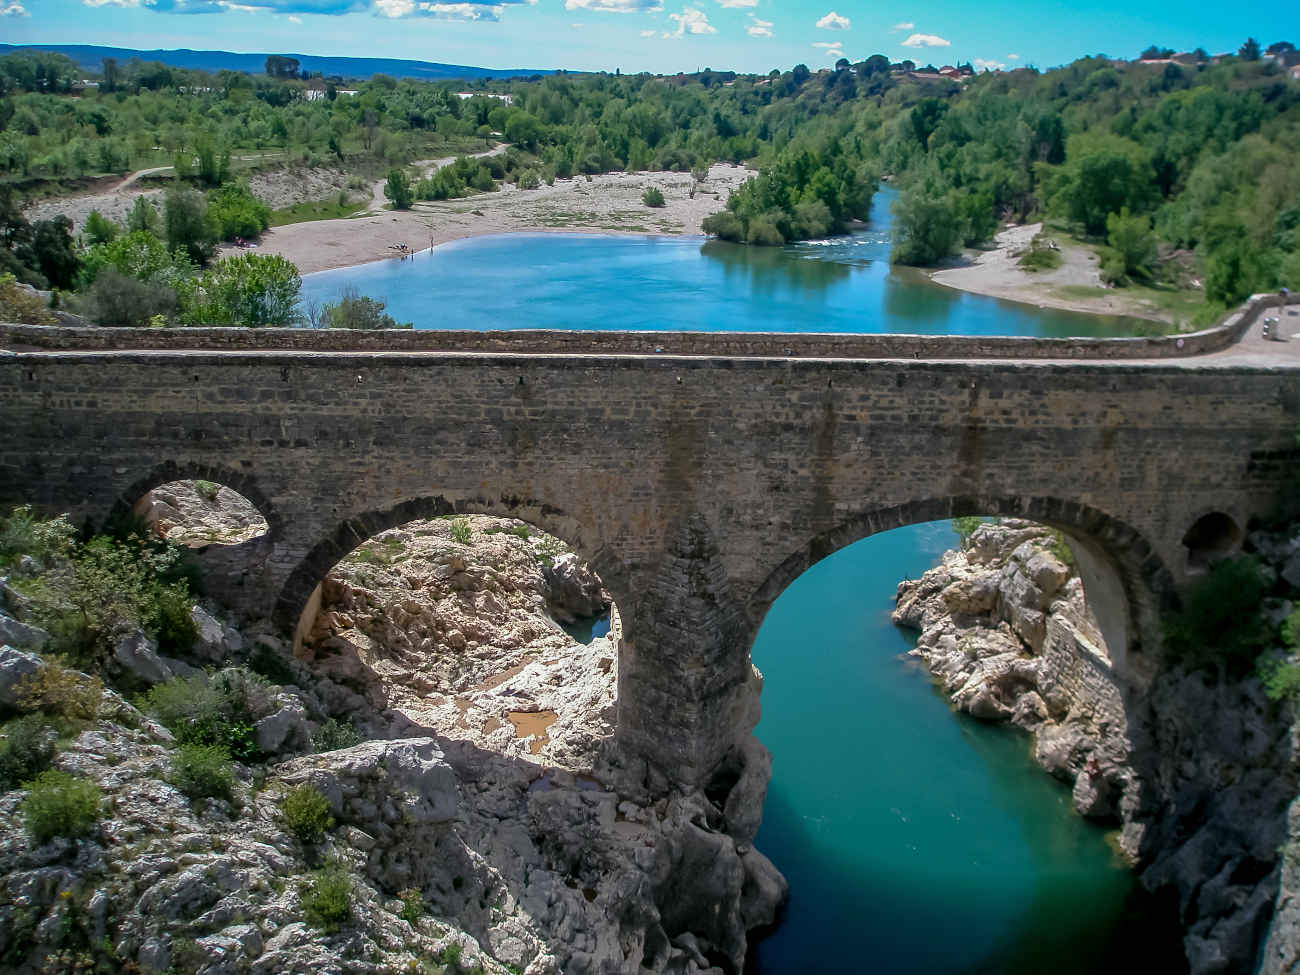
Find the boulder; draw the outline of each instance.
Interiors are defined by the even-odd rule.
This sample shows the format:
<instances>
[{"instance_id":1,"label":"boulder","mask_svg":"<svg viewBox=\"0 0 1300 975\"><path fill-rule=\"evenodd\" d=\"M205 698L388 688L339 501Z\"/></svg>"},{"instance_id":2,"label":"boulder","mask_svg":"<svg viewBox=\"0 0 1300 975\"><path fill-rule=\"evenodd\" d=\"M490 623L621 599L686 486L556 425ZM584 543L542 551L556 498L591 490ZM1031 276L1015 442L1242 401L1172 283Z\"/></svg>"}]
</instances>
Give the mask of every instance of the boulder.
<instances>
[{"instance_id":1,"label":"boulder","mask_svg":"<svg viewBox=\"0 0 1300 975\"><path fill-rule=\"evenodd\" d=\"M256 743L263 752L272 755L310 751L312 747L311 728L305 708L297 699L287 699L277 711L257 721L254 727Z\"/></svg>"},{"instance_id":2,"label":"boulder","mask_svg":"<svg viewBox=\"0 0 1300 975\"><path fill-rule=\"evenodd\" d=\"M24 623L0 612L0 644L8 645L17 649L40 652L50 641L50 634L41 628Z\"/></svg>"},{"instance_id":3,"label":"boulder","mask_svg":"<svg viewBox=\"0 0 1300 975\"><path fill-rule=\"evenodd\" d=\"M17 704L17 687L23 680L39 671L44 664L39 657L19 650L11 646L0 646L0 705L12 708Z\"/></svg>"},{"instance_id":4,"label":"boulder","mask_svg":"<svg viewBox=\"0 0 1300 975\"><path fill-rule=\"evenodd\" d=\"M124 671L139 682L150 685L167 681L178 676L186 676L198 672L193 668L157 654L157 645L139 630L122 636L114 645L113 658ZM182 675L180 668L187 672Z\"/></svg>"},{"instance_id":5,"label":"boulder","mask_svg":"<svg viewBox=\"0 0 1300 975\"><path fill-rule=\"evenodd\" d=\"M554 614L565 623L577 618L589 618L601 616L608 608L611 602L609 595L604 590L598 577L573 552L565 552L555 557L550 566L544 567L543 574L548 590L548 602Z\"/></svg>"},{"instance_id":6,"label":"boulder","mask_svg":"<svg viewBox=\"0 0 1300 975\"><path fill-rule=\"evenodd\" d=\"M196 636L192 653L201 658L215 663L223 662L226 654L224 626L201 606L195 605L191 611L191 618L196 628Z\"/></svg>"}]
</instances>

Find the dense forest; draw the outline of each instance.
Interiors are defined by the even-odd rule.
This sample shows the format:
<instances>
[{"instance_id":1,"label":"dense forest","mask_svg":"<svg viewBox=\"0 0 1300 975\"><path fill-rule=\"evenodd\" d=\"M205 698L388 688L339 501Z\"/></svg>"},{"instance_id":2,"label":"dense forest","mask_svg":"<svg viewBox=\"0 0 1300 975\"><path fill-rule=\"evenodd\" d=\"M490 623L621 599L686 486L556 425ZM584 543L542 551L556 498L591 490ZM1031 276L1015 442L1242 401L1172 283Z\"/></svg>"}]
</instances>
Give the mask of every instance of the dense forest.
<instances>
[{"instance_id":1,"label":"dense forest","mask_svg":"<svg viewBox=\"0 0 1300 975\"><path fill-rule=\"evenodd\" d=\"M492 191L502 180L525 184L618 170L696 170L720 159L746 163L759 171L705 226L708 233L751 244L772 244L842 232L863 217L882 175L901 190L895 218L895 261L926 265L991 238L1002 222L1043 219L1101 250L1105 280L1118 285L1162 279L1202 288L1214 308L1279 285L1300 286L1300 170L1293 158L1300 141L1300 80L1287 74L1294 47L1247 42L1237 54L1211 58L1203 52L1175 58L1154 45L1137 62L1090 57L1044 73L1031 68L969 76L875 57L816 73L802 65L761 76L711 72L672 76L566 75L514 81L413 82L377 75L363 82L288 74L269 63L266 76L188 71L153 63L107 61L92 80L61 54L19 51L0 60L0 269L40 287L89 291L106 266L123 278L139 277L130 268L159 262L121 259L126 231L137 249L162 240L169 270L149 274L175 293L154 313L173 323L211 312L188 305L177 280L196 281L218 239L256 235L271 219L238 181L249 166L320 165L371 176L392 171L395 205ZM174 165L165 212L132 213L131 227L28 224L19 211L23 198L67 191L89 177ZM415 159L480 149L495 137L512 146L502 157L463 160L428 179L407 181L402 168Z\"/></svg>"}]
</instances>

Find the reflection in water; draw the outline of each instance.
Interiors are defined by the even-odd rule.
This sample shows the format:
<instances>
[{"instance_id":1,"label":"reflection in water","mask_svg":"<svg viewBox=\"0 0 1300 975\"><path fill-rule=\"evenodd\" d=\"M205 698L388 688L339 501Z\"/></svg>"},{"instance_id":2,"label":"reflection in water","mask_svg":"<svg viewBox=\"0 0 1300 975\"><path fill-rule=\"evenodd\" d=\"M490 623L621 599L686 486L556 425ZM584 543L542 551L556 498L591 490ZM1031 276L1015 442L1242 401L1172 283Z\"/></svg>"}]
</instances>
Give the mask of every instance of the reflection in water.
<instances>
[{"instance_id":1,"label":"reflection in water","mask_svg":"<svg viewBox=\"0 0 1300 975\"><path fill-rule=\"evenodd\" d=\"M700 255L718 263L725 278L731 280L739 278L757 295L768 296L785 289L796 289L806 294L823 290L847 278L853 270L849 265L811 257L792 259L790 250L785 248L757 247L710 239L701 246Z\"/></svg>"}]
</instances>

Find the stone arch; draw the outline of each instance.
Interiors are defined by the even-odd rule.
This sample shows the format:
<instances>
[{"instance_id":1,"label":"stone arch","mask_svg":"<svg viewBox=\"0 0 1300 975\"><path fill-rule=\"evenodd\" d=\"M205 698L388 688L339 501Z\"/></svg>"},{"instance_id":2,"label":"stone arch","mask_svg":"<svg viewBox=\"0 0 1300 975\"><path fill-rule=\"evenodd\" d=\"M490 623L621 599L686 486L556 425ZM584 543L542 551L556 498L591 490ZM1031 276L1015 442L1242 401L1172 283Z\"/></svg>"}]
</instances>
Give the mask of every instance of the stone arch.
<instances>
[{"instance_id":1,"label":"stone arch","mask_svg":"<svg viewBox=\"0 0 1300 975\"><path fill-rule=\"evenodd\" d=\"M254 507L266 522L266 530L245 540L231 543L200 543L190 549L188 558L199 570L199 592L217 598L229 610L241 616L256 617L263 614L263 595L269 583L270 556L284 530L284 521L276 506L251 475L217 464L166 461L132 483L118 497L109 515L110 521L136 513L138 504L156 488L178 481L210 481L235 491Z\"/></svg>"},{"instance_id":2,"label":"stone arch","mask_svg":"<svg viewBox=\"0 0 1300 975\"><path fill-rule=\"evenodd\" d=\"M416 521L456 514L483 514L523 520L564 541L598 574L620 611L627 612L633 604L627 569L613 550L579 531L562 509L530 500L507 497L494 502L483 499L451 500L442 495L423 495L400 502L386 510L362 512L342 520L322 539L312 546L291 570L281 588L272 611L273 622L284 632L294 634L296 643L319 609L320 585L332 568L359 546L380 533Z\"/></svg>"},{"instance_id":3,"label":"stone arch","mask_svg":"<svg viewBox=\"0 0 1300 975\"><path fill-rule=\"evenodd\" d=\"M168 461L154 468L146 475L133 482L119 494L109 515L110 519L131 514L140 500L155 488L174 481L191 480L205 480L220 484L237 492L254 505L266 520L268 528L265 538L275 540L281 535L284 525L283 520L272 501L261 489L252 475L219 465L202 463Z\"/></svg>"},{"instance_id":4,"label":"stone arch","mask_svg":"<svg viewBox=\"0 0 1300 975\"><path fill-rule=\"evenodd\" d=\"M1079 570L1092 608L1117 667L1133 674L1133 653L1160 646L1160 614L1177 605L1174 577L1149 541L1131 526L1088 504L1049 497L959 495L920 499L869 508L816 537L776 566L750 599L749 608L755 631L776 598L807 568L838 550L874 534L909 525L964 516L981 515L1022 518L1059 529L1068 536L1079 559Z\"/></svg>"}]
</instances>

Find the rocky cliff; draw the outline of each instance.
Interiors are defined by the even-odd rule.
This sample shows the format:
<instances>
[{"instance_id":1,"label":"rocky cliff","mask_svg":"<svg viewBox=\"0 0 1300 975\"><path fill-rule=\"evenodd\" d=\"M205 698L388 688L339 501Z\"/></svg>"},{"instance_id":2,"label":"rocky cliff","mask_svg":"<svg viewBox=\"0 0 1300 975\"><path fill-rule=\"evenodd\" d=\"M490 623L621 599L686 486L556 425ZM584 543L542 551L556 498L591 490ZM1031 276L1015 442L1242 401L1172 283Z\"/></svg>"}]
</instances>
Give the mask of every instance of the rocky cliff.
<instances>
[{"instance_id":1,"label":"rocky cliff","mask_svg":"<svg viewBox=\"0 0 1300 975\"><path fill-rule=\"evenodd\" d=\"M516 522L473 516L416 523L371 539L331 572L323 585L321 613L298 655L265 623L231 627L214 604L193 610L199 639L183 658L168 657L140 633L124 634L101 673L111 684L138 689L187 679L192 687L237 687L259 759L237 763L230 798L191 799L177 784L177 745L166 727L110 689L58 750L54 766L100 786L104 820L82 838L38 843L22 829L27 790L16 787L0 795L0 955L16 971L65 971L72 965L137 965L145 972L388 972L735 973L743 966L746 930L771 923L786 890L783 878L751 845L766 780L742 793L755 807L744 816L698 793L632 801L608 767L617 680L617 612L609 634L580 643L561 626L611 609L599 582L563 545ZM152 513L163 529L192 543L239 544L250 536L242 513L223 519L220 493L183 485L154 496ZM14 713L17 698L3 694L52 664L39 656L50 636L20 620L32 610L17 579L0 618L4 641L25 644L0 651L0 708ZM322 867L350 877L349 918L332 933L314 925L305 903ZM307 783L327 799L332 827L310 843L296 835L286 819L286 797ZM37 578L43 567L29 562L16 572ZM90 688L95 678L56 669Z\"/></svg>"},{"instance_id":2,"label":"rocky cliff","mask_svg":"<svg viewBox=\"0 0 1300 975\"><path fill-rule=\"evenodd\" d=\"M1192 973L1300 972L1295 936L1300 915L1296 868L1300 820L1287 809L1300 790L1300 740L1291 707L1270 701L1257 677L1219 680L1169 664L1151 682L1135 687L1111 661L1092 617L1065 538L1042 526L1011 520L977 527L958 552L950 552L920 579L899 584L894 621L920 631L916 651L959 709L984 720L1010 721L1034 735L1037 763L1071 787L1077 812L1120 826L1119 843L1150 890L1170 893L1177 901L1185 933L1184 946ZM1300 536L1254 536L1255 547L1281 569L1300 547Z\"/></svg>"}]
</instances>

